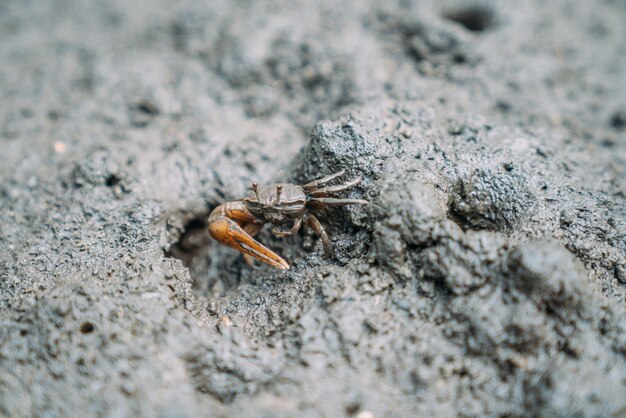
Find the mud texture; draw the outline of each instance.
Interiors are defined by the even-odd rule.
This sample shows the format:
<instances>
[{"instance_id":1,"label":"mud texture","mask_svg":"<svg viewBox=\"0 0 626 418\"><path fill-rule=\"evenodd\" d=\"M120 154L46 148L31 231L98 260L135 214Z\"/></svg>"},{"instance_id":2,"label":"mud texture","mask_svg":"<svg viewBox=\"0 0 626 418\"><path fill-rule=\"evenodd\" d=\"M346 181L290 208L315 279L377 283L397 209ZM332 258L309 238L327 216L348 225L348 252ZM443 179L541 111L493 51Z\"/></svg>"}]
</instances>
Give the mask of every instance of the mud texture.
<instances>
[{"instance_id":1,"label":"mud texture","mask_svg":"<svg viewBox=\"0 0 626 418\"><path fill-rule=\"evenodd\" d=\"M415 416L514 417L623 417L626 413L626 25L626 4L622 1L407 1L183 1L115 1L104 2L52 1L0 1L0 415L14 417L154 416L403 417ZM341 196L368 199L371 205L328 210L319 216L331 235L334 258L324 258L320 240L307 228L293 238L275 239L266 228L259 238L293 264L289 271L246 266L239 254L210 240L205 226L208 213L222 202L243 197L251 183L304 182L341 170L364 181Z\"/></svg>"}]
</instances>

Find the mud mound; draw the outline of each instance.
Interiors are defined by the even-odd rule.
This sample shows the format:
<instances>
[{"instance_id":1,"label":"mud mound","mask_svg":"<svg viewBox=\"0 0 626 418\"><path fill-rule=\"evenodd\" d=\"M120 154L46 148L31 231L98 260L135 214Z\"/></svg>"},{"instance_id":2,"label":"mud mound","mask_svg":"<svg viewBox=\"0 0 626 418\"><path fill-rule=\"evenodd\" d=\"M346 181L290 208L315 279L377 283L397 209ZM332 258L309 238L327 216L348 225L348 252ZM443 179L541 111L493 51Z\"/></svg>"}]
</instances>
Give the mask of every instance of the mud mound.
<instances>
[{"instance_id":1,"label":"mud mound","mask_svg":"<svg viewBox=\"0 0 626 418\"><path fill-rule=\"evenodd\" d=\"M620 2L521 2L513 7L490 1L403 2L190 2L151 1L102 3L15 2L0 5L0 274L0 415L13 416L509 416L618 417L626 411L625 211L624 50L626 8ZM368 199L371 204L324 210L319 217L330 235L335 256L326 259L317 236L305 228L295 238L275 239L267 227L258 238L290 262L291 270L246 266L241 255L210 240L206 227L208 213L220 203L243 197L252 181L302 183L340 170L364 180L341 196Z\"/></svg>"}]
</instances>

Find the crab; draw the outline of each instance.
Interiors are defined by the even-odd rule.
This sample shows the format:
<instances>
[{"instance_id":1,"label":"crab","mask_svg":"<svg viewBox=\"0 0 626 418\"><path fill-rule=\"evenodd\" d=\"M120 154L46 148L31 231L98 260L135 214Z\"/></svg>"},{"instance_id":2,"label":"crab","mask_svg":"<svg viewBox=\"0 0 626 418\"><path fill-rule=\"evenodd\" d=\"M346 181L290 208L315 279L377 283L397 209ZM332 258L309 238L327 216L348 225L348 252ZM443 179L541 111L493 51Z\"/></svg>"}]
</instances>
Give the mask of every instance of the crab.
<instances>
[{"instance_id":1,"label":"crab","mask_svg":"<svg viewBox=\"0 0 626 418\"><path fill-rule=\"evenodd\" d=\"M302 186L294 184L282 183L266 186L260 186L255 182L251 185L252 193L243 199L224 203L216 207L209 216L208 229L211 236L220 243L235 249L244 254L245 261L251 266L255 258L274 267L285 270L289 268L289 264L280 256L254 239L266 222L274 225L272 232L276 237L281 238L296 234L304 223L314 230L321 239L326 257L332 255L331 243L325 229L311 211L327 207L351 205L367 205L368 201L360 199L350 199L331 197L333 193L346 190L360 183L362 179L358 177L341 185L327 185L333 180L343 175L345 171L341 171L313 181Z\"/></svg>"}]
</instances>

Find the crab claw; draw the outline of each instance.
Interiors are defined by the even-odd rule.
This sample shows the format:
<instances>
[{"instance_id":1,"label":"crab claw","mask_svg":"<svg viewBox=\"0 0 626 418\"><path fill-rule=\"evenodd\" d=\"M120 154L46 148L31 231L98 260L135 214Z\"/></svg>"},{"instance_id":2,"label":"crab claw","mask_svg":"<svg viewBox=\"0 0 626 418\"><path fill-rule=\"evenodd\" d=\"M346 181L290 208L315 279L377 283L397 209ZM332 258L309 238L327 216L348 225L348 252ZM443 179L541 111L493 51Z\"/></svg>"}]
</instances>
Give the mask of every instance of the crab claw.
<instances>
[{"instance_id":1,"label":"crab claw","mask_svg":"<svg viewBox=\"0 0 626 418\"><path fill-rule=\"evenodd\" d=\"M222 244L228 246L277 268L284 270L289 269L289 265L285 260L250 236L238 223L224 215L211 216L209 220L208 229L211 236L216 240Z\"/></svg>"}]
</instances>

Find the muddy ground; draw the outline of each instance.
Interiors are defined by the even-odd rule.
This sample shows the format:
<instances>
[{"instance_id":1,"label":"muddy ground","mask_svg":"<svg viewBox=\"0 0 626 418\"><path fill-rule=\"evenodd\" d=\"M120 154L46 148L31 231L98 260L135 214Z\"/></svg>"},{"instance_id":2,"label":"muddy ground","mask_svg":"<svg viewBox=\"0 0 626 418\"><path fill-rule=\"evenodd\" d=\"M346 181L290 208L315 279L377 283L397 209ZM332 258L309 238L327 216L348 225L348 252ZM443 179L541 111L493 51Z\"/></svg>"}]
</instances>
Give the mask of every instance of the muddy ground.
<instances>
[{"instance_id":1,"label":"muddy ground","mask_svg":"<svg viewBox=\"0 0 626 418\"><path fill-rule=\"evenodd\" d=\"M0 415L14 417L126 416L193 417L231 416L338 417L481 416L614 417L626 415L626 172L626 3L622 1L379 1L157 2L0 1ZM368 199L371 205L328 210L318 215L330 233L335 257L324 258L321 243L309 229L292 238L275 239L267 227L259 238L293 264L287 272L263 265L251 270L237 252L212 242L206 231L207 214L220 203L243 197L252 181L301 183L342 169L364 181L341 196Z\"/></svg>"}]
</instances>

